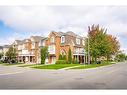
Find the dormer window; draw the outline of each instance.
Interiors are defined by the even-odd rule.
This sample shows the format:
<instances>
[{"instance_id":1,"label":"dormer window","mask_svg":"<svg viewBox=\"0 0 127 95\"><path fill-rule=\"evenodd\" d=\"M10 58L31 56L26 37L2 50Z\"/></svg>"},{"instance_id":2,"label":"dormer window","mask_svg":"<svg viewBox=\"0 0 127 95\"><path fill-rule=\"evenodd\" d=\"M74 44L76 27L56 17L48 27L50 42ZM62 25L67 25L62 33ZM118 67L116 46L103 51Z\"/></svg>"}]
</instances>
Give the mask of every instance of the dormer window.
<instances>
[{"instance_id":1,"label":"dormer window","mask_svg":"<svg viewBox=\"0 0 127 95\"><path fill-rule=\"evenodd\" d=\"M65 43L65 36L62 36L61 39L61 43Z\"/></svg>"},{"instance_id":2,"label":"dormer window","mask_svg":"<svg viewBox=\"0 0 127 95\"><path fill-rule=\"evenodd\" d=\"M55 38L53 37L51 37L50 41L51 39L51 43L54 43L55 42Z\"/></svg>"},{"instance_id":3,"label":"dormer window","mask_svg":"<svg viewBox=\"0 0 127 95\"><path fill-rule=\"evenodd\" d=\"M80 44L80 39L78 38L76 38L76 43L79 44Z\"/></svg>"}]
</instances>

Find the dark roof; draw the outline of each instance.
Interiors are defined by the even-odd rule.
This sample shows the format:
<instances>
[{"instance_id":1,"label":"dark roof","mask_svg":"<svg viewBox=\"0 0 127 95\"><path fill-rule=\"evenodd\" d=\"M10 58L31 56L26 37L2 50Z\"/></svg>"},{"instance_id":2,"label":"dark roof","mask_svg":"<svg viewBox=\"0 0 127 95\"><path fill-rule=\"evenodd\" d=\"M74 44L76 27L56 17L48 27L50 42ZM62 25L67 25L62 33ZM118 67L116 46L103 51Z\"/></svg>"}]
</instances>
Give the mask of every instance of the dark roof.
<instances>
[{"instance_id":1,"label":"dark roof","mask_svg":"<svg viewBox=\"0 0 127 95\"><path fill-rule=\"evenodd\" d=\"M64 44L61 45L67 45L74 44L72 45L82 47L83 46L82 42L79 44L76 43L76 38L79 38L81 40L79 41L84 40L84 38L78 35L71 31L65 32L57 32L51 31L56 34L56 36L62 37L60 36L65 36L66 39Z\"/></svg>"},{"instance_id":2,"label":"dark roof","mask_svg":"<svg viewBox=\"0 0 127 95\"><path fill-rule=\"evenodd\" d=\"M35 42L37 42L43 39L45 39L45 37L37 36L31 36L31 38L33 38Z\"/></svg>"},{"instance_id":3,"label":"dark roof","mask_svg":"<svg viewBox=\"0 0 127 95\"><path fill-rule=\"evenodd\" d=\"M3 46L0 46L0 49L3 49Z\"/></svg>"}]
</instances>

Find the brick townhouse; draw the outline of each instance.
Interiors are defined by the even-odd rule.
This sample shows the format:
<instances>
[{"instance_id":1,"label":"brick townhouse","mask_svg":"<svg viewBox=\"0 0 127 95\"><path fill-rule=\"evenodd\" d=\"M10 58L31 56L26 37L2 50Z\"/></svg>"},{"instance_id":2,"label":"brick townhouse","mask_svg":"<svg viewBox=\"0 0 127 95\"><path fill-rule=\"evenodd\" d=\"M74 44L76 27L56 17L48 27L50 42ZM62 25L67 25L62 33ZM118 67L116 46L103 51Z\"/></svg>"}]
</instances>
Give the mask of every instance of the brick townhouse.
<instances>
[{"instance_id":1,"label":"brick townhouse","mask_svg":"<svg viewBox=\"0 0 127 95\"><path fill-rule=\"evenodd\" d=\"M39 61L40 47L42 43L40 42L44 39L46 38L39 36L32 36L28 39L20 40L15 40L13 44L13 47L16 48L16 49L18 56L17 58L19 62L32 63L41 63Z\"/></svg>"},{"instance_id":2,"label":"brick townhouse","mask_svg":"<svg viewBox=\"0 0 127 95\"><path fill-rule=\"evenodd\" d=\"M87 60L87 56L85 56L84 46L85 40L86 39L70 31L65 33L63 32L58 32L52 31L48 36L49 37L34 36L32 36L28 39L20 40L15 40L12 46L17 49L16 50L18 55L17 58L19 62L32 63L40 63L41 61L41 49L43 46L47 46L48 47L49 57L47 58L45 63L50 64L55 64L56 60L58 60L60 54L64 54L64 55L68 56L69 47L71 49L72 53L72 58L76 59L80 62L78 63L86 63L88 59Z\"/></svg>"},{"instance_id":3,"label":"brick townhouse","mask_svg":"<svg viewBox=\"0 0 127 95\"><path fill-rule=\"evenodd\" d=\"M82 37L70 31L65 33L63 32L58 32L52 31L49 35L46 42L47 42L47 43L49 54L48 62L51 64L55 64L56 60L60 59L59 58L59 55L62 54L66 55L67 57L68 55L69 48L71 49L72 53L72 58L76 59L80 62L78 63L86 63L87 61L87 56L85 56L84 46L85 44L85 39Z\"/></svg>"}]
</instances>

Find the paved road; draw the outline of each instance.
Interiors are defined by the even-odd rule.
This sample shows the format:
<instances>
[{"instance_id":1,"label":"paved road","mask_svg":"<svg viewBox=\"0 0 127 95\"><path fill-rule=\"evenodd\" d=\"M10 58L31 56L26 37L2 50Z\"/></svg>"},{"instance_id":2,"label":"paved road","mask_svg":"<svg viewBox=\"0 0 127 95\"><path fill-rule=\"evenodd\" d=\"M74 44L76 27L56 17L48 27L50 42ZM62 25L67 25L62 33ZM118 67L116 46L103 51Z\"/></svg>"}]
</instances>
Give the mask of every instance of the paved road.
<instances>
[{"instance_id":1,"label":"paved road","mask_svg":"<svg viewBox=\"0 0 127 95\"><path fill-rule=\"evenodd\" d=\"M104 67L100 67L95 69L79 70L41 70L29 68L25 68L12 66L0 66L0 89L127 89L127 63L120 63L116 64Z\"/></svg>"}]
</instances>

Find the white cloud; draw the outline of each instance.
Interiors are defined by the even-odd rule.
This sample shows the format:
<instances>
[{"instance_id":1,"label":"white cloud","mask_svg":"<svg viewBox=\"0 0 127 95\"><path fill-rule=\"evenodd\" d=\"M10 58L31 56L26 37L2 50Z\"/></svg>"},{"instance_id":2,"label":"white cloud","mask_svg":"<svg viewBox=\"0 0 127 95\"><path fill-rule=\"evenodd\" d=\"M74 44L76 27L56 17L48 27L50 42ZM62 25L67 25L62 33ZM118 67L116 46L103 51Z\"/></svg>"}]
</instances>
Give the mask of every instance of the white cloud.
<instances>
[{"instance_id":1,"label":"white cloud","mask_svg":"<svg viewBox=\"0 0 127 95\"><path fill-rule=\"evenodd\" d=\"M46 35L52 30L61 31L72 31L78 34L85 35L87 34L87 28L89 25L96 24L100 24L100 26L105 27L108 29L108 33L112 34L120 38L122 42L120 43L124 43L125 39L123 42L122 37L122 35L127 35L127 18L126 20L127 14L127 7L125 6L117 6L119 7L111 6L99 6L101 7L95 6L31 6L27 7L23 6L7 7L3 7L1 5L0 10L0 20L1 20L8 26L12 28L16 31L21 31L16 34L22 36L18 38L25 37L19 33L22 31L29 32L27 36L24 36L26 37L34 34L43 35L43 34ZM127 46L123 44L122 45L123 48L127 48Z\"/></svg>"}]
</instances>

